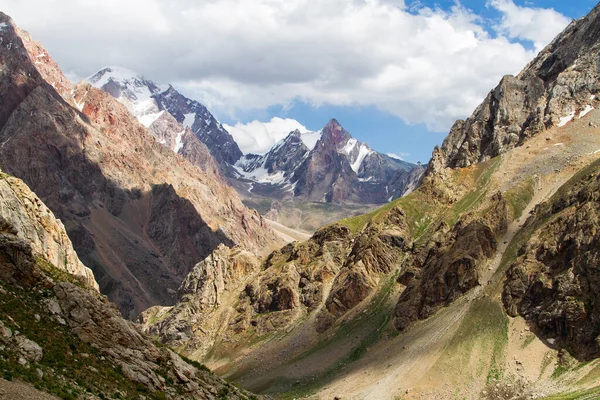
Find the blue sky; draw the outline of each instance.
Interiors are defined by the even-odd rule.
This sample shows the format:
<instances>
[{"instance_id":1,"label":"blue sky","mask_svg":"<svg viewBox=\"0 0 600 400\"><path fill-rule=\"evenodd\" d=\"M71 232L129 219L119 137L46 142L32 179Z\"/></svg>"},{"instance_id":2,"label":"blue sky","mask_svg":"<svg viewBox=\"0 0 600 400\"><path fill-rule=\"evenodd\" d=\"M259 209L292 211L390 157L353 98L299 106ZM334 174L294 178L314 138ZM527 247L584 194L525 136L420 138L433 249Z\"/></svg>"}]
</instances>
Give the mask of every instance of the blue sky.
<instances>
[{"instance_id":1,"label":"blue sky","mask_svg":"<svg viewBox=\"0 0 600 400\"><path fill-rule=\"evenodd\" d=\"M204 1L178 0L117 0L91 1L0 0L0 8L44 45L69 79L78 80L90 76L103 67L111 65L128 68L158 83L171 83L185 94L204 103L222 123L233 127L232 132L244 152L263 152L287 133L287 129L301 125L310 130L318 130L334 117L358 139L383 153L393 153L409 161L428 161L434 146L441 143L455 120L467 117L505 74L516 74L574 18L582 17L597 4L591 0L461 0L226 0ZM275 117L284 119L267 125Z\"/></svg>"}]
</instances>

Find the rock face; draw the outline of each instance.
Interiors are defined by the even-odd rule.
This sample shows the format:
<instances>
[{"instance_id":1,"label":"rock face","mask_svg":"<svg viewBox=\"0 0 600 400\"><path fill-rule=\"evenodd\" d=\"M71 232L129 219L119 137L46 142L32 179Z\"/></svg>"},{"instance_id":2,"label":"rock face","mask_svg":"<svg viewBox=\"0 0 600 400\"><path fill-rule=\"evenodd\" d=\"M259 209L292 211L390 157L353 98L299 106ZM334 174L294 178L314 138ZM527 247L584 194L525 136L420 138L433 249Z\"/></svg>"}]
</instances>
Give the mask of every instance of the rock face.
<instances>
[{"instance_id":1,"label":"rock face","mask_svg":"<svg viewBox=\"0 0 600 400\"><path fill-rule=\"evenodd\" d=\"M158 118L152 122L148 129L159 142L164 144L178 154L179 154L208 174L212 174L215 179L220 179L219 167L209 150L204 143L199 140L189 127L185 127L176 120L170 113L162 112Z\"/></svg>"},{"instance_id":2,"label":"rock face","mask_svg":"<svg viewBox=\"0 0 600 400\"><path fill-rule=\"evenodd\" d=\"M9 68L0 78L2 90L1 115L5 116L0 125L0 164L5 171L22 179L63 222L79 256L94 272L102 292L117 304L124 315L132 317L153 304L172 304L177 287L195 264L206 257L220 243L239 244L260 254L274 248L280 243L259 215L243 206L236 193L209 169L202 171L163 146L113 97L84 83L74 86L70 85L47 55L35 61L29 49L39 50L29 37L17 29L9 18L2 14L0 20L4 24L0 36L4 41L12 43L11 47L0 46L0 60ZM199 163L211 164L210 158L198 156Z\"/></svg>"},{"instance_id":3,"label":"rock face","mask_svg":"<svg viewBox=\"0 0 600 400\"><path fill-rule=\"evenodd\" d=\"M273 253L262 263L249 254L238 250L221 247L203 262L196 265L179 289L180 301L173 307L153 307L142 314L140 318L145 332L159 336L163 342L178 346L195 358L200 358L218 346L235 346L247 338L274 333L294 322L304 310L315 310L325 299L327 286L336 276L345 257L351 249L351 235L347 228L336 226L319 231L309 242L291 244Z\"/></svg>"},{"instance_id":4,"label":"rock face","mask_svg":"<svg viewBox=\"0 0 600 400\"><path fill-rule=\"evenodd\" d=\"M74 251L70 240L61 221L55 218L53 214L42 202L23 182L0 172L0 224L3 229L14 229L16 235L30 245L33 253L41 256L56 267L80 278L88 286L98 291L98 286L91 270L83 265Z\"/></svg>"},{"instance_id":5,"label":"rock face","mask_svg":"<svg viewBox=\"0 0 600 400\"><path fill-rule=\"evenodd\" d=\"M192 135L183 136L186 129L190 128L196 139L207 147L222 171L228 172L231 165L238 161L243 154L233 138L203 105L184 96L171 86L165 86L157 84L132 71L118 67L106 67L95 74L88 79L92 85L105 91L120 101L146 126L151 130L160 142L166 144L175 152L194 159L200 156L190 152L192 147L187 143L192 140ZM160 121L167 113L180 125L174 129L166 126ZM187 144L188 149L186 153L179 153ZM197 141L193 146L197 146Z\"/></svg>"},{"instance_id":6,"label":"rock face","mask_svg":"<svg viewBox=\"0 0 600 400\"><path fill-rule=\"evenodd\" d=\"M200 140L208 147L215 158L220 165L226 163L230 165L234 164L242 155L241 151L233 138L204 106L195 100L191 100L176 91L172 86L166 91L158 94L156 98L163 108L173 115L179 122L185 124L186 119L192 121L190 127Z\"/></svg>"},{"instance_id":7,"label":"rock face","mask_svg":"<svg viewBox=\"0 0 600 400\"><path fill-rule=\"evenodd\" d=\"M253 154L244 156L236 165L238 173L234 178L251 183L250 194L280 199L291 198L330 203L339 203L381 204L390 201L414 190L424 170L419 166L395 159L372 150L365 144L355 139L333 118L320 132L292 132L263 156Z\"/></svg>"},{"instance_id":8,"label":"rock face","mask_svg":"<svg viewBox=\"0 0 600 400\"><path fill-rule=\"evenodd\" d=\"M596 6L586 17L573 22L536 57L517 77L505 76L494 90L490 92L484 101L466 121L457 121L440 148L435 150L428 174L447 167L464 167L489 159L519 145L528 138L552 126L565 124L576 115L585 111L600 91L600 66L597 54L600 47L600 7Z\"/></svg>"},{"instance_id":9,"label":"rock face","mask_svg":"<svg viewBox=\"0 0 600 400\"><path fill-rule=\"evenodd\" d=\"M497 249L496 236L490 227L482 220L476 220L469 222L460 222L450 231L448 226L440 226L438 230L440 235L426 244L414 258L414 264L408 268L399 276L398 281L407 286L400 297L396 306L394 324L398 330L403 331L415 320L427 318L443 306L450 304L465 293L479 284L479 272L483 264L494 255Z\"/></svg>"},{"instance_id":10,"label":"rock face","mask_svg":"<svg viewBox=\"0 0 600 400\"><path fill-rule=\"evenodd\" d=\"M194 352L207 352L218 338L226 331L235 311L230 306L244 288L247 281L260 270L260 263L254 255L238 248L231 249L221 244L210 256L195 266L182 283L178 291L179 302L174 307L165 307L155 306L145 311L140 318L145 330L151 335L160 335L162 340L172 344L185 345Z\"/></svg>"},{"instance_id":11,"label":"rock face","mask_svg":"<svg viewBox=\"0 0 600 400\"><path fill-rule=\"evenodd\" d=\"M525 229L531 230L531 234L519 250L519 254L506 273L507 278L503 294L503 302L509 314L513 316L520 315L533 325L539 335L558 346L566 346L573 354L582 359L596 358L600 356L600 242L598 232L598 219L600 215L600 173L597 162L589 173L547 202L537 207L534 214L526 223Z\"/></svg>"},{"instance_id":12,"label":"rock face","mask_svg":"<svg viewBox=\"0 0 600 400\"><path fill-rule=\"evenodd\" d=\"M79 262L62 226L22 181L2 175L0 179L0 295L2 299L2 315L0 319L0 351L4 376L20 374L34 367L39 377L37 387L55 391L58 395L74 397L70 390L86 393L86 398L97 399L120 392L119 397L140 398L143 393L174 399L205 399L220 396L235 399L247 399L249 394L231 386L208 372L186 362L171 350L156 346L151 339L137 330L133 324L124 320L115 307L96 291L97 287L90 272ZM49 261L54 263L57 252L65 257L54 265L42 265ZM82 371L78 360L86 359ZM55 271L66 271L63 276ZM40 381L45 374L47 381Z\"/></svg>"},{"instance_id":13,"label":"rock face","mask_svg":"<svg viewBox=\"0 0 600 400\"><path fill-rule=\"evenodd\" d=\"M369 225L356 235L343 225L333 225L320 230L307 242L290 244L272 254L262 263L243 252L220 247L208 258L193 269L179 289L179 302L173 307L153 307L142 314L141 321L147 333L160 337L163 342L181 349L195 358L200 358L220 346L237 346L248 338L267 335L286 330L306 314L315 314L315 319L312 328L319 332L325 331L338 320L374 294L382 278L397 270L403 257L412 246L404 213L399 209L394 209L382 220Z\"/></svg>"},{"instance_id":14,"label":"rock face","mask_svg":"<svg viewBox=\"0 0 600 400\"><path fill-rule=\"evenodd\" d=\"M379 285L379 278L396 270L401 264L403 256L411 249L412 243L405 217L405 213L399 208L393 208L382 222L371 223L355 238L352 248L345 261L339 274L334 281L331 291L325 303L328 312L332 315L338 317L352 309L373 292ZM332 319L326 315L326 319ZM323 329L323 325L318 328Z\"/></svg>"}]
</instances>

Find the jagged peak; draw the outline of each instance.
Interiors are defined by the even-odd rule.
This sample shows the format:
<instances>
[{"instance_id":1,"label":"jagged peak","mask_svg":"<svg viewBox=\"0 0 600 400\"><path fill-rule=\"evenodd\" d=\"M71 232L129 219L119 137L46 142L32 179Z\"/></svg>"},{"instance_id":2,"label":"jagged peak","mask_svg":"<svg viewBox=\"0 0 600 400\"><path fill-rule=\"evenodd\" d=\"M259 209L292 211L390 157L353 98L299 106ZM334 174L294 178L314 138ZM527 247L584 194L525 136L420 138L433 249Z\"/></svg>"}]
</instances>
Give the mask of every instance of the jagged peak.
<instances>
[{"instance_id":1,"label":"jagged peak","mask_svg":"<svg viewBox=\"0 0 600 400\"><path fill-rule=\"evenodd\" d=\"M335 118L331 118L327 124L326 124L325 128L329 127L330 128L343 128L339 122Z\"/></svg>"},{"instance_id":2,"label":"jagged peak","mask_svg":"<svg viewBox=\"0 0 600 400\"><path fill-rule=\"evenodd\" d=\"M88 81L95 83L99 81L102 77L107 76L110 78L117 79L121 81L124 81L132 79L141 79L146 80L145 77L130 69L124 67L116 66L107 66L102 68L94 74L88 78Z\"/></svg>"},{"instance_id":3,"label":"jagged peak","mask_svg":"<svg viewBox=\"0 0 600 400\"><path fill-rule=\"evenodd\" d=\"M132 70L125 67L117 66L106 66L88 78L87 81L97 88L101 88L108 83L112 81L126 87L130 85L137 87L144 86L148 87L149 91L153 94L164 92L171 89L172 85L161 85Z\"/></svg>"}]
</instances>

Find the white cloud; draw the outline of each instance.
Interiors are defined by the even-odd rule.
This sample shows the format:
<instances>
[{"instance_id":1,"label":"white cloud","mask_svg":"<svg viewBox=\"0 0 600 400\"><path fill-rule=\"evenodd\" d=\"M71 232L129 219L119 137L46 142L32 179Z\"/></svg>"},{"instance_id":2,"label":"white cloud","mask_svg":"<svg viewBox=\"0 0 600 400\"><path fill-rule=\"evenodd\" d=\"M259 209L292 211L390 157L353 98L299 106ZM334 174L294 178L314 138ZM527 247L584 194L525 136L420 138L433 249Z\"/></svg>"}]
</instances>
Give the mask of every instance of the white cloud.
<instances>
[{"instance_id":1,"label":"white cloud","mask_svg":"<svg viewBox=\"0 0 600 400\"><path fill-rule=\"evenodd\" d=\"M517 5L511 0L491 0L488 4L495 8L503 14L501 21L496 27L497 30L510 38L516 38L533 42L537 52L541 51L552 39L566 27L571 20L563 15L551 9L546 9L531 7L522 7Z\"/></svg>"},{"instance_id":2,"label":"white cloud","mask_svg":"<svg viewBox=\"0 0 600 400\"><path fill-rule=\"evenodd\" d=\"M486 32L480 17L457 4L448 11L417 6L412 2L409 10L402 0L227 0L211 1L177 0L168 1L156 0L102 1L0 0L0 7L45 45L63 69L82 77L90 75L104 65L123 65L159 82L173 82L178 89L203 102L218 115L236 115L298 100L313 104L372 106L388 111L410 123L425 123L433 130L446 131L455 119L467 117L504 74L517 72L535 55L518 43L511 43L508 37L526 37L536 41L549 40L539 8L535 10L531 24L517 23L510 2L494 0L494 5L507 16L501 36L493 37ZM552 31L564 22L550 11ZM258 141L252 148L263 149L263 145ZM519 12L532 10L520 7Z\"/></svg>"},{"instance_id":3,"label":"white cloud","mask_svg":"<svg viewBox=\"0 0 600 400\"><path fill-rule=\"evenodd\" d=\"M294 119L274 117L270 122L261 122L257 120L252 121L246 124L238 123L233 126L224 124L223 126L230 132L244 153L264 154L277 142L285 137L291 132L297 129L301 132L307 132L307 128Z\"/></svg>"},{"instance_id":4,"label":"white cloud","mask_svg":"<svg viewBox=\"0 0 600 400\"><path fill-rule=\"evenodd\" d=\"M394 153L386 153L387 156L397 159L402 160L404 160L404 158L410 156L410 153L399 153L402 155L398 155Z\"/></svg>"}]
</instances>

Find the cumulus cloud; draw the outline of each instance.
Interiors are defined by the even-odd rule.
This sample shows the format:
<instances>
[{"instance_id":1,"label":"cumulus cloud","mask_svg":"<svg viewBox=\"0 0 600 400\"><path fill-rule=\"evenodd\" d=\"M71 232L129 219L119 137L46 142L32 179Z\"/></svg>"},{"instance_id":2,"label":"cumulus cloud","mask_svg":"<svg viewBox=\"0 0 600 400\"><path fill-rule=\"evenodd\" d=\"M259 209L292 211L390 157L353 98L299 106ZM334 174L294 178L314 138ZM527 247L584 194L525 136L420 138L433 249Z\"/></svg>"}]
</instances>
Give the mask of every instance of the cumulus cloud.
<instances>
[{"instance_id":1,"label":"cumulus cloud","mask_svg":"<svg viewBox=\"0 0 600 400\"><path fill-rule=\"evenodd\" d=\"M510 38L516 38L533 42L537 52L541 51L560 32L568 25L570 19L552 9L546 9L530 7L522 7L517 5L511 0L491 0L488 4L495 8L503 14L501 21L496 26L497 30Z\"/></svg>"},{"instance_id":2,"label":"cumulus cloud","mask_svg":"<svg viewBox=\"0 0 600 400\"><path fill-rule=\"evenodd\" d=\"M274 117L270 122L262 122L254 120L246 124L238 123L233 126L224 124L225 129L227 129L235 139L243 153L264 154L277 142L284 138L291 132L295 130L302 132L308 132L307 128L294 119Z\"/></svg>"},{"instance_id":3,"label":"cumulus cloud","mask_svg":"<svg viewBox=\"0 0 600 400\"><path fill-rule=\"evenodd\" d=\"M482 19L458 3L449 10L421 6L417 1L408 6L401 0L230 0L208 1L180 0L110 0L100 1L0 0L0 9L12 15L15 21L44 43L63 69L81 77L89 76L104 65L122 65L160 82L171 82L186 94L203 102L218 115L236 116L240 113L298 101L314 104L373 106L396 115L408 123L426 123L431 130L446 131L455 119L467 117L504 74L517 73L535 54L519 43L510 42L512 38L526 38L538 43L550 40L550 34L569 22L556 13L514 6L510 0L492 0L491 4L504 15L497 35L492 36L483 27ZM533 11L530 23L520 20L518 13ZM545 29L547 15L551 17L552 28ZM263 145L257 142L253 149L264 149Z\"/></svg>"}]
</instances>

